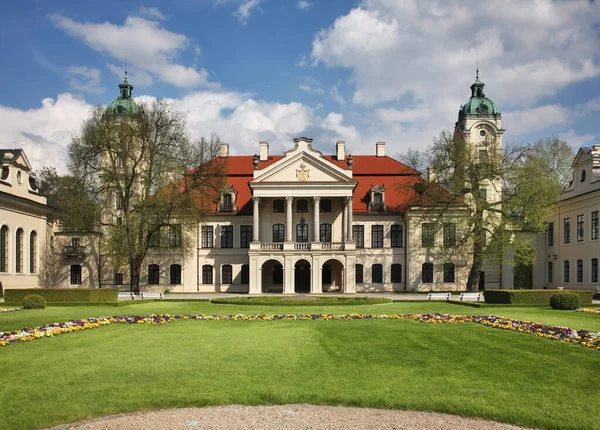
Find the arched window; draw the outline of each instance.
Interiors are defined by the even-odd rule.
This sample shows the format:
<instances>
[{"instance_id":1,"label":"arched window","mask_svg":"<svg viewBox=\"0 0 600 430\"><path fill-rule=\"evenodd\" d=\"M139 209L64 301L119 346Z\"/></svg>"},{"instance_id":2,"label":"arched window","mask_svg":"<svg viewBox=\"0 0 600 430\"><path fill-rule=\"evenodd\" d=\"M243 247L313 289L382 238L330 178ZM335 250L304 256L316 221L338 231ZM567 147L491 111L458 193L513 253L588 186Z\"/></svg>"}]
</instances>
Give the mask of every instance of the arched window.
<instances>
[{"instance_id":1,"label":"arched window","mask_svg":"<svg viewBox=\"0 0 600 430\"><path fill-rule=\"evenodd\" d=\"M24 259L23 252L23 246L24 234L23 230L19 227L16 234L16 245L15 249L16 253L16 273L23 273L23 262L24 264L23 257Z\"/></svg>"},{"instance_id":2,"label":"arched window","mask_svg":"<svg viewBox=\"0 0 600 430\"><path fill-rule=\"evenodd\" d=\"M327 213L331 213L332 211L332 200L330 199L321 199L320 202L320 212Z\"/></svg>"},{"instance_id":3,"label":"arched window","mask_svg":"<svg viewBox=\"0 0 600 430\"><path fill-rule=\"evenodd\" d=\"M273 224L273 242L284 242L285 238L285 228L284 224L277 223L279 224Z\"/></svg>"},{"instance_id":4,"label":"arched window","mask_svg":"<svg viewBox=\"0 0 600 430\"><path fill-rule=\"evenodd\" d=\"M213 266L211 265L203 265L202 268L202 284L213 284Z\"/></svg>"},{"instance_id":5,"label":"arched window","mask_svg":"<svg viewBox=\"0 0 600 430\"><path fill-rule=\"evenodd\" d=\"M552 283L553 281L553 262L548 262L547 267L547 281L548 283Z\"/></svg>"},{"instance_id":6,"label":"arched window","mask_svg":"<svg viewBox=\"0 0 600 430\"><path fill-rule=\"evenodd\" d=\"M160 270L159 265L156 264L152 264L148 266L148 284L151 284L155 285L160 284Z\"/></svg>"},{"instance_id":7,"label":"arched window","mask_svg":"<svg viewBox=\"0 0 600 430\"><path fill-rule=\"evenodd\" d=\"M273 201L273 213L284 213L285 209L285 203L283 199L277 199Z\"/></svg>"},{"instance_id":8,"label":"arched window","mask_svg":"<svg viewBox=\"0 0 600 430\"><path fill-rule=\"evenodd\" d=\"M320 241L323 242L331 242L332 236L331 224L327 223L324 223L320 225Z\"/></svg>"},{"instance_id":9,"label":"arched window","mask_svg":"<svg viewBox=\"0 0 600 430\"><path fill-rule=\"evenodd\" d=\"M231 284L232 282L232 266L229 264L224 264L226 265L222 265L221 276L221 283L224 284Z\"/></svg>"},{"instance_id":10,"label":"arched window","mask_svg":"<svg viewBox=\"0 0 600 430\"><path fill-rule=\"evenodd\" d=\"M37 273L37 234L34 230L30 234L29 264L29 273Z\"/></svg>"},{"instance_id":11,"label":"arched window","mask_svg":"<svg viewBox=\"0 0 600 430\"><path fill-rule=\"evenodd\" d=\"M298 223L296 227L296 242L308 242L308 224L304 223Z\"/></svg>"},{"instance_id":12,"label":"arched window","mask_svg":"<svg viewBox=\"0 0 600 430\"><path fill-rule=\"evenodd\" d=\"M423 263L422 266L422 283L433 283L433 263Z\"/></svg>"},{"instance_id":13,"label":"arched window","mask_svg":"<svg viewBox=\"0 0 600 430\"><path fill-rule=\"evenodd\" d=\"M402 265L400 264L392 264L391 269L391 282L394 283L401 283L402 281Z\"/></svg>"},{"instance_id":14,"label":"arched window","mask_svg":"<svg viewBox=\"0 0 600 430\"><path fill-rule=\"evenodd\" d=\"M170 267L170 284L181 284L181 265L177 264L172 264Z\"/></svg>"},{"instance_id":15,"label":"arched window","mask_svg":"<svg viewBox=\"0 0 600 430\"><path fill-rule=\"evenodd\" d=\"M0 230L0 272L8 272L8 264L9 242L9 229L5 224Z\"/></svg>"},{"instance_id":16,"label":"arched window","mask_svg":"<svg viewBox=\"0 0 600 430\"><path fill-rule=\"evenodd\" d=\"M564 261L563 274L563 281L567 283L570 282L570 261L566 260Z\"/></svg>"},{"instance_id":17,"label":"arched window","mask_svg":"<svg viewBox=\"0 0 600 430\"><path fill-rule=\"evenodd\" d=\"M77 264L75 265L71 265L70 268L70 284L73 285L80 285L82 282L82 266Z\"/></svg>"},{"instance_id":18,"label":"arched window","mask_svg":"<svg viewBox=\"0 0 600 430\"><path fill-rule=\"evenodd\" d=\"M361 264L356 264L355 267L355 283L363 283L364 281L364 274L363 265Z\"/></svg>"},{"instance_id":19,"label":"arched window","mask_svg":"<svg viewBox=\"0 0 600 430\"><path fill-rule=\"evenodd\" d=\"M298 199L296 203L296 212L301 213L307 213L308 211L308 200L304 199Z\"/></svg>"},{"instance_id":20,"label":"arched window","mask_svg":"<svg viewBox=\"0 0 600 430\"><path fill-rule=\"evenodd\" d=\"M247 264L243 264L241 268L241 284L247 284L251 283L249 281L250 276L249 275L249 265Z\"/></svg>"},{"instance_id":21,"label":"arched window","mask_svg":"<svg viewBox=\"0 0 600 430\"><path fill-rule=\"evenodd\" d=\"M372 265L372 283L383 283L383 266L380 264L376 264Z\"/></svg>"},{"instance_id":22,"label":"arched window","mask_svg":"<svg viewBox=\"0 0 600 430\"><path fill-rule=\"evenodd\" d=\"M455 281L455 265L452 263L444 263L443 270L443 274L444 278L443 282L446 283L454 283Z\"/></svg>"}]
</instances>

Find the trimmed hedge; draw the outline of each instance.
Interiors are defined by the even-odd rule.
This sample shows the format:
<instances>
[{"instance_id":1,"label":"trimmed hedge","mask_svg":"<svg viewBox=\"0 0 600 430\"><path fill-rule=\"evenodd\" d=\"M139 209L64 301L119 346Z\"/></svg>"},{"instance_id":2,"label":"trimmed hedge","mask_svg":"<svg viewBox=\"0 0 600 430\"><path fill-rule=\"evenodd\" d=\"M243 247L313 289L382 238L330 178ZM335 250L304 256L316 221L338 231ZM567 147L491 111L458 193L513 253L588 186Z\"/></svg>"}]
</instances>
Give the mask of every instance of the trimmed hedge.
<instances>
[{"instance_id":1,"label":"trimmed hedge","mask_svg":"<svg viewBox=\"0 0 600 430\"><path fill-rule=\"evenodd\" d=\"M5 303L21 303L24 297L30 294L36 294L45 298L48 304L55 303L75 303L77 302L84 303L118 302L118 290L114 288L91 289L85 288L36 288L32 289L5 289Z\"/></svg>"},{"instance_id":2,"label":"trimmed hedge","mask_svg":"<svg viewBox=\"0 0 600 430\"><path fill-rule=\"evenodd\" d=\"M579 296L570 292L561 292L554 293L550 298L550 304L553 309L564 310L574 310L579 308L580 304Z\"/></svg>"},{"instance_id":3,"label":"trimmed hedge","mask_svg":"<svg viewBox=\"0 0 600 430\"><path fill-rule=\"evenodd\" d=\"M22 301L22 305L24 309L43 309L46 307L47 303L46 299L39 295L35 294L31 294L25 296Z\"/></svg>"},{"instance_id":4,"label":"trimmed hedge","mask_svg":"<svg viewBox=\"0 0 600 430\"><path fill-rule=\"evenodd\" d=\"M246 297L216 298L209 301L213 304L242 305L267 306L332 306L355 305L366 305L392 303L392 300L385 298L353 297L320 297L312 299L301 299L278 297L267 296L263 297Z\"/></svg>"},{"instance_id":5,"label":"trimmed hedge","mask_svg":"<svg viewBox=\"0 0 600 430\"><path fill-rule=\"evenodd\" d=\"M550 305L550 297L558 291L556 290L510 290L485 290L484 293L485 303L502 304L539 304ZM575 294L579 297L580 303L583 305L592 303L593 292L589 290L565 290L562 292L567 292Z\"/></svg>"}]
</instances>

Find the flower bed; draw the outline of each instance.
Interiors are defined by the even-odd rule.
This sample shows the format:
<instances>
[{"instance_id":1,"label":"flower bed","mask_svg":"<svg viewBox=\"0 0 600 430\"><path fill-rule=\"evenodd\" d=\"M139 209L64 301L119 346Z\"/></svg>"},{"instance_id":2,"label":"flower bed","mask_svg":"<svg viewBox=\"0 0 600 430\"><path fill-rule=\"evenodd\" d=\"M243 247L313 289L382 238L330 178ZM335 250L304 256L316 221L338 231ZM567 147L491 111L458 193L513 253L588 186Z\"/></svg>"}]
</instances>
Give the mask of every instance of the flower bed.
<instances>
[{"instance_id":1,"label":"flower bed","mask_svg":"<svg viewBox=\"0 0 600 430\"><path fill-rule=\"evenodd\" d=\"M0 332L0 346L5 346L17 342L26 342L46 337L52 337L60 334L74 332L118 323L123 324L140 324L163 325L169 322L180 320L237 321L320 320L407 319L432 324L475 323L494 328L532 334L549 339L558 340L579 344L585 347L600 350L600 333L591 333L585 330L576 330L565 327L551 326L524 321L520 321L496 316L476 315L424 314L358 314L354 313L341 315L323 314L274 314L270 315L264 314L245 315L241 314L229 315L168 315L170 314L139 316L121 316L90 318L46 325L35 328L25 328L19 331L7 332Z\"/></svg>"},{"instance_id":2,"label":"flower bed","mask_svg":"<svg viewBox=\"0 0 600 430\"><path fill-rule=\"evenodd\" d=\"M577 312L592 313L596 314L600 314L600 308L581 308L576 310Z\"/></svg>"},{"instance_id":3,"label":"flower bed","mask_svg":"<svg viewBox=\"0 0 600 430\"><path fill-rule=\"evenodd\" d=\"M0 313L8 312L12 312L19 311L22 309L20 308L12 307L14 308L0 308Z\"/></svg>"}]
</instances>

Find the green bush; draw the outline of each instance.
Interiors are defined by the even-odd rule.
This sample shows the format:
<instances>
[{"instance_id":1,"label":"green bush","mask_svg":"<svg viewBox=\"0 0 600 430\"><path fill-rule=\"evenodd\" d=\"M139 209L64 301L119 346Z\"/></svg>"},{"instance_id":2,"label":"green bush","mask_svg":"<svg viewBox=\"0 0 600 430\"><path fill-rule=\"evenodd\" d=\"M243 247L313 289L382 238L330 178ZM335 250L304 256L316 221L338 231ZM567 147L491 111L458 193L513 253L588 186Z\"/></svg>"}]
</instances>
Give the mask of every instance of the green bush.
<instances>
[{"instance_id":1,"label":"green bush","mask_svg":"<svg viewBox=\"0 0 600 430\"><path fill-rule=\"evenodd\" d=\"M35 294L30 294L25 296L22 301L22 305L24 309L43 309L46 307L47 303L45 298L39 295Z\"/></svg>"},{"instance_id":2,"label":"green bush","mask_svg":"<svg viewBox=\"0 0 600 430\"><path fill-rule=\"evenodd\" d=\"M33 289L7 289L5 292L5 303L20 303L25 296L33 293L44 297L48 303L61 303L84 302L89 303L118 302L118 293L117 289L113 288L92 289L88 288L37 288Z\"/></svg>"},{"instance_id":3,"label":"green bush","mask_svg":"<svg viewBox=\"0 0 600 430\"><path fill-rule=\"evenodd\" d=\"M558 291L555 290L505 290L484 290L485 303L502 304L535 304L550 305L550 297ZM562 292L572 293L578 296L581 304L592 304L592 291L586 290L566 290Z\"/></svg>"},{"instance_id":4,"label":"green bush","mask_svg":"<svg viewBox=\"0 0 600 430\"><path fill-rule=\"evenodd\" d=\"M580 307L580 300L578 295L570 292L558 292L553 294L550 298L550 304L553 309L566 310L574 310Z\"/></svg>"}]
</instances>

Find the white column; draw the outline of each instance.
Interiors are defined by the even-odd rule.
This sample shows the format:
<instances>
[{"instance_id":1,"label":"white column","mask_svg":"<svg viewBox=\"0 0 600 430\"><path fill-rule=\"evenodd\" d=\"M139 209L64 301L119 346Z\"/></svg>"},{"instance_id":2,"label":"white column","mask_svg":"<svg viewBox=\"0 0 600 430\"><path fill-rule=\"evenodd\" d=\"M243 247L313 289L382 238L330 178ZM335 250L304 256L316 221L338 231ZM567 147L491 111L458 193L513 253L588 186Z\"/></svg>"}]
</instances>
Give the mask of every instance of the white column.
<instances>
[{"instance_id":1,"label":"white column","mask_svg":"<svg viewBox=\"0 0 600 430\"><path fill-rule=\"evenodd\" d=\"M319 242L320 220L320 197L313 197L314 209L314 214L313 216L314 222L313 242Z\"/></svg>"},{"instance_id":2,"label":"white column","mask_svg":"<svg viewBox=\"0 0 600 430\"><path fill-rule=\"evenodd\" d=\"M253 235L252 239L254 243L259 241L259 206L260 198L258 197L253 197Z\"/></svg>"},{"instance_id":3,"label":"white column","mask_svg":"<svg viewBox=\"0 0 600 430\"><path fill-rule=\"evenodd\" d=\"M347 199L344 204L343 212L342 227L343 233L342 238L342 242L347 242L348 240L348 233L347 229L348 219L348 204Z\"/></svg>"},{"instance_id":4,"label":"white column","mask_svg":"<svg viewBox=\"0 0 600 430\"><path fill-rule=\"evenodd\" d=\"M353 197L348 195L347 200L347 233L347 242L353 241L352 222L353 224L353 209L352 211Z\"/></svg>"},{"instance_id":5,"label":"white column","mask_svg":"<svg viewBox=\"0 0 600 430\"><path fill-rule=\"evenodd\" d=\"M293 197L288 196L286 199L286 242L292 242L293 240L293 213L292 214L293 208Z\"/></svg>"}]
</instances>

